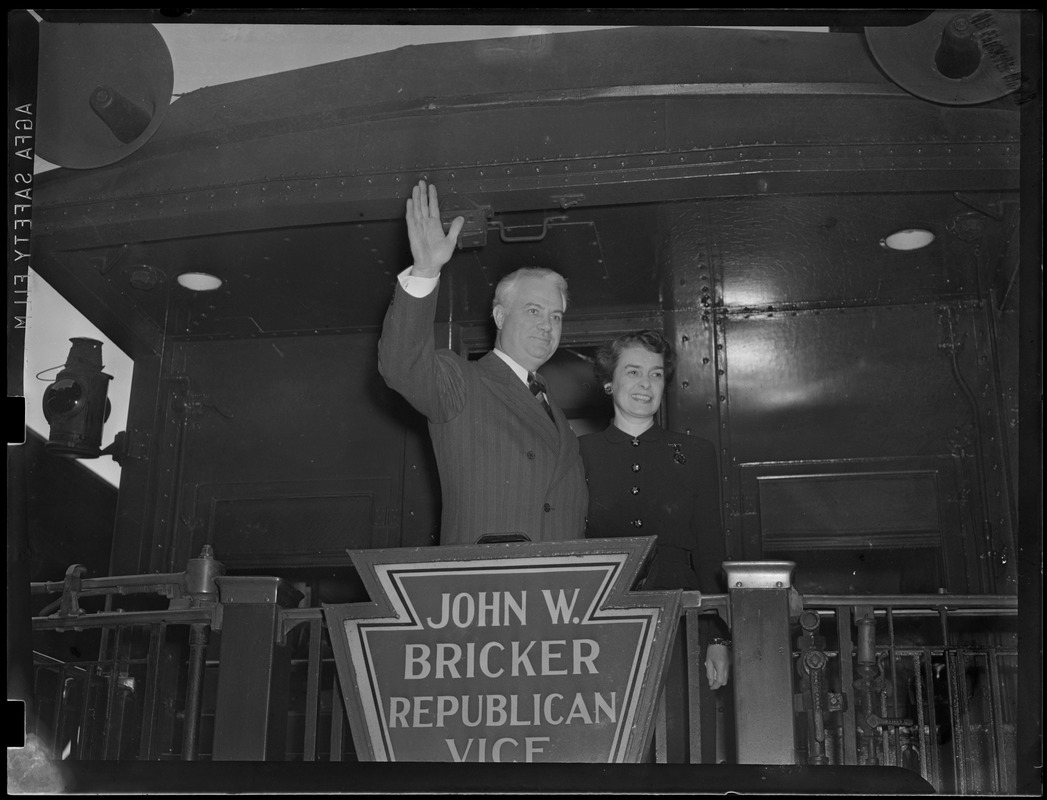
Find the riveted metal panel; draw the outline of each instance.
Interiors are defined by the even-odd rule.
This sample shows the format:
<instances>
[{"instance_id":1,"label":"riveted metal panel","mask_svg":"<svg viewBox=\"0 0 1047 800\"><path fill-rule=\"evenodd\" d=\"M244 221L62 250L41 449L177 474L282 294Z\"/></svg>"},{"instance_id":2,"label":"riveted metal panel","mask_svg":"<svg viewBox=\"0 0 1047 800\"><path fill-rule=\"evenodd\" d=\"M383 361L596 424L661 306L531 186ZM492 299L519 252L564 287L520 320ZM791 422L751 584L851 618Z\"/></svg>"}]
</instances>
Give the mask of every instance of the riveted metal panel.
<instances>
[{"instance_id":1,"label":"riveted metal panel","mask_svg":"<svg viewBox=\"0 0 1047 800\"><path fill-rule=\"evenodd\" d=\"M724 306L759 311L791 306L887 304L956 296L976 296L980 287L974 246L956 236L954 222L969 209L952 195L869 196L847 197L799 197L717 201L705 204L709 237L722 263ZM883 238L901 229L929 228L936 238L929 247L911 251L893 251L880 244Z\"/></svg>"},{"instance_id":2,"label":"riveted metal panel","mask_svg":"<svg viewBox=\"0 0 1047 800\"><path fill-rule=\"evenodd\" d=\"M912 156L937 157L936 143L946 144L953 149L940 151L940 156L965 161L968 167L1001 166L1004 149L994 145L1005 141L1017 147L1019 119L1013 108L954 109L915 101L912 97L887 91L863 94L859 87L782 86L763 95L731 94L667 98L665 110L669 149L682 150L699 147L720 148L740 147L753 155L782 159L805 154L795 149L810 145L835 148L837 158L859 158L869 167L877 160Z\"/></svg>"},{"instance_id":3,"label":"riveted metal panel","mask_svg":"<svg viewBox=\"0 0 1047 800\"><path fill-rule=\"evenodd\" d=\"M991 589L1002 548L1012 535L1004 521L987 525L984 516L999 505L999 497L1006 489L999 469L993 468L999 457L991 392L975 397L969 387L992 384L985 352L979 348L985 337L980 311L927 304L725 316L723 324L728 384L722 411L730 425L732 466L730 496L735 523L743 527L746 557L758 557L764 547L754 476L897 472L901 464L924 463L937 473L938 501L942 510L942 541L952 548L945 565L954 587ZM962 339L968 346L952 352Z\"/></svg>"},{"instance_id":4,"label":"riveted metal panel","mask_svg":"<svg viewBox=\"0 0 1047 800\"><path fill-rule=\"evenodd\" d=\"M595 101L547 104L537 103L444 114L425 114L370 122L362 128L357 157L368 173L454 167L475 168L477 179L485 178L490 188L496 188L500 181L509 186L547 174L555 176L561 172L555 162L570 159L659 151L665 147L665 128L663 104L659 99Z\"/></svg>"},{"instance_id":5,"label":"riveted metal panel","mask_svg":"<svg viewBox=\"0 0 1047 800\"><path fill-rule=\"evenodd\" d=\"M175 454L168 480L173 518L158 535L169 540L173 563L183 561L207 542L215 546L216 557L223 560L222 543L227 543L232 564L258 569L348 564L345 548L409 545L402 535L405 510L415 518L409 530L426 544L438 495L429 462L419 456L429 444L411 421L416 415L385 385L377 371L377 335L360 334L291 338L269 338L182 342L173 347L172 371L177 367L177 380L169 380L171 399L164 434ZM404 496L405 469L424 474L409 481L416 494Z\"/></svg>"},{"instance_id":6,"label":"riveted metal panel","mask_svg":"<svg viewBox=\"0 0 1047 800\"><path fill-rule=\"evenodd\" d=\"M740 461L759 461L948 454L957 431L972 423L970 406L953 376L951 360L939 345L948 339L936 304L731 315L724 320L733 456ZM975 352L961 354L971 380L985 367ZM964 313L965 325L972 325L976 318Z\"/></svg>"}]
</instances>

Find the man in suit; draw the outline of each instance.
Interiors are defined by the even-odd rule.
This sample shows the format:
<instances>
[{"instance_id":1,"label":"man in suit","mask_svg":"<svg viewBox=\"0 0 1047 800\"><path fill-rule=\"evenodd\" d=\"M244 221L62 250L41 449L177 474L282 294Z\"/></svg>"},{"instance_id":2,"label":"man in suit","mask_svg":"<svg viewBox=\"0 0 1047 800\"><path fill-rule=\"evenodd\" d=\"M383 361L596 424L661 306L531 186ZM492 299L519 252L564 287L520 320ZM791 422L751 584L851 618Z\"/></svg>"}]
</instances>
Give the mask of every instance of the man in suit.
<instances>
[{"instance_id":1,"label":"man in suit","mask_svg":"<svg viewBox=\"0 0 1047 800\"><path fill-rule=\"evenodd\" d=\"M483 535L523 533L532 541L559 541L583 538L588 495L577 439L561 410L551 404L540 386L535 386L535 371L557 351L567 299L565 280L552 270L524 269L505 277L496 288L492 314L498 330L494 350L475 363L449 350L435 350L434 325L439 274L451 256L464 221L456 217L445 236L440 220L437 189L421 180L406 203L407 226L414 264L398 278L379 344L379 369L387 384L406 398L428 421L442 487L441 544L472 544Z\"/></svg>"}]
</instances>

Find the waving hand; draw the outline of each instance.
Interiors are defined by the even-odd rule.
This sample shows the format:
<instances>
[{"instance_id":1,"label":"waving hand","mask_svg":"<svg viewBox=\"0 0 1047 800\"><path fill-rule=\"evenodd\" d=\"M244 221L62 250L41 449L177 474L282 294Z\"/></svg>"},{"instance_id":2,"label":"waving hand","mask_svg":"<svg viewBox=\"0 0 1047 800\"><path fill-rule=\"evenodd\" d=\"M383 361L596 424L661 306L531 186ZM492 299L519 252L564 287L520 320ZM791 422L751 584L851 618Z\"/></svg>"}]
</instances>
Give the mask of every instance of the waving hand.
<instances>
[{"instance_id":1,"label":"waving hand","mask_svg":"<svg viewBox=\"0 0 1047 800\"><path fill-rule=\"evenodd\" d=\"M441 224L437 191L435 186L426 184L423 179L413 188L412 195L406 202L406 219L411 251L414 260L412 274L423 277L437 277L453 253L460 232L464 223L464 217L457 217L452 221L449 232L445 235Z\"/></svg>"}]
</instances>

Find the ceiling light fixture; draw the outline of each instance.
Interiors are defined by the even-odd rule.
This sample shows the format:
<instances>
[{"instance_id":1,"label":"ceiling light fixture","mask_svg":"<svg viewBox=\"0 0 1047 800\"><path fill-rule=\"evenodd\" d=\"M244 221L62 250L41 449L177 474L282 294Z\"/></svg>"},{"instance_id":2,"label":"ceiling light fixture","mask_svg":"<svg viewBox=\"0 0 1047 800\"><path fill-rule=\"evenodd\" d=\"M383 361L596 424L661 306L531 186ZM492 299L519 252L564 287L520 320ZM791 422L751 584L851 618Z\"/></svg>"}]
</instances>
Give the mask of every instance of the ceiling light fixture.
<instances>
[{"instance_id":1,"label":"ceiling light fixture","mask_svg":"<svg viewBox=\"0 0 1047 800\"><path fill-rule=\"evenodd\" d=\"M906 251L920 249L930 245L936 238L932 232L925 229L911 228L898 231L880 240L880 245L888 249L900 251Z\"/></svg>"},{"instance_id":2,"label":"ceiling light fixture","mask_svg":"<svg viewBox=\"0 0 1047 800\"><path fill-rule=\"evenodd\" d=\"M182 286L193 291L212 291L218 289L222 284L222 280L216 276L207 273L197 272L189 272L178 275L177 282Z\"/></svg>"}]
</instances>

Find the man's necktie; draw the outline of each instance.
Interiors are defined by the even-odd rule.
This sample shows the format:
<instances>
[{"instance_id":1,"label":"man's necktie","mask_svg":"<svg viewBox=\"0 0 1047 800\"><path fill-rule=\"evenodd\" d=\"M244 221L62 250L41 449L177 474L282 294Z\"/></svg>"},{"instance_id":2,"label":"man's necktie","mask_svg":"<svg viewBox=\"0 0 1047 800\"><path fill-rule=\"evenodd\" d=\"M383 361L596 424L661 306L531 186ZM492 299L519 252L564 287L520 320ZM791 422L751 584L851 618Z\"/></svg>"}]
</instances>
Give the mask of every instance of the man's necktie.
<instances>
[{"instance_id":1,"label":"man's necktie","mask_svg":"<svg viewBox=\"0 0 1047 800\"><path fill-rule=\"evenodd\" d=\"M534 372L528 372L528 386L533 395L539 400L551 420L555 425L555 419L550 405L545 397L543 384Z\"/></svg>"}]
</instances>

